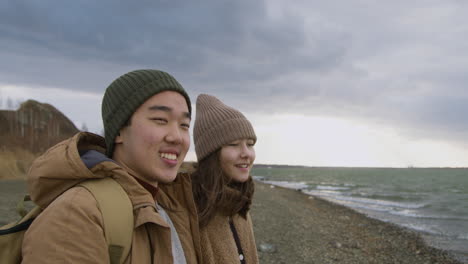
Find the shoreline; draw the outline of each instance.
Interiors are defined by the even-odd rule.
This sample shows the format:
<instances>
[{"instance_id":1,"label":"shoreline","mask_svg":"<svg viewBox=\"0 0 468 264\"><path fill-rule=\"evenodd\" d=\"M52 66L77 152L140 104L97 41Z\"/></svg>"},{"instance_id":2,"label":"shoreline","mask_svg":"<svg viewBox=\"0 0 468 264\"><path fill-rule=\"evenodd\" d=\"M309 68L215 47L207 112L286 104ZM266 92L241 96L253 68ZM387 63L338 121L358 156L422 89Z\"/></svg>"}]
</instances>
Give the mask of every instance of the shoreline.
<instances>
[{"instance_id":1,"label":"shoreline","mask_svg":"<svg viewBox=\"0 0 468 264\"><path fill-rule=\"evenodd\" d=\"M421 235L415 231L369 217L350 208L324 200L295 190L277 186L255 181L256 187L251 212L259 255L260 263L406 263L410 264L429 263L451 263L455 264L468 263L468 256L462 261L459 255L427 245Z\"/></svg>"}]
</instances>

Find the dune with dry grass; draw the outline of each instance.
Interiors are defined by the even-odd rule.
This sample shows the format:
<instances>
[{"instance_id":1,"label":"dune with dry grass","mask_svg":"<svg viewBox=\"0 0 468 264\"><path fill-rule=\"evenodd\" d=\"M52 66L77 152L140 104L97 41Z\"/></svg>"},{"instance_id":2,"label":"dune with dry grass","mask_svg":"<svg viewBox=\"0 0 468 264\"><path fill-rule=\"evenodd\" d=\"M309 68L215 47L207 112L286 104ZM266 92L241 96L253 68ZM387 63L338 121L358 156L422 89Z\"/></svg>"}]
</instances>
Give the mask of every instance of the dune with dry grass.
<instances>
[{"instance_id":1,"label":"dune with dry grass","mask_svg":"<svg viewBox=\"0 0 468 264\"><path fill-rule=\"evenodd\" d=\"M30 166L35 158L36 158L37 154L34 154L29 151L22 149L19 148L11 150L0 150L0 179L13 179L24 178Z\"/></svg>"}]
</instances>

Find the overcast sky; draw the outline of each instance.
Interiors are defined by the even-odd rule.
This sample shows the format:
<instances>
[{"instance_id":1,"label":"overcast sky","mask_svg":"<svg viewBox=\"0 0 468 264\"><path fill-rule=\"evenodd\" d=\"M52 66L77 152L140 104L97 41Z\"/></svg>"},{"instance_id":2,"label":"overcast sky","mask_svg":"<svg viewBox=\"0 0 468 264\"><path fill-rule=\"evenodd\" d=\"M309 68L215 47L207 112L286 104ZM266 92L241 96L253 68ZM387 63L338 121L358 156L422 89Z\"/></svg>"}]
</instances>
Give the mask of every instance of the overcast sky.
<instances>
[{"instance_id":1,"label":"overcast sky","mask_svg":"<svg viewBox=\"0 0 468 264\"><path fill-rule=\"evenodd\" d=\"M80 127L84 122L90 131L98 133L102 131L100 105L104 89L118 76L132 70L144 68L161 69L174 75L187 90L194 103L199 93L213 94L226 103L241 110L252 122L258 134L257 163L294 164L317 166L468 166L468 1L459 0L367 1L362 0L338 1L220 0L198 1L155 0L127 1L106 0L94 1L2 0L0 4L0 101L5 109L7 97L16 100L34 99L54 105ZM196 159L192 147L187 159Z\"/></svg>"}]
</instances>

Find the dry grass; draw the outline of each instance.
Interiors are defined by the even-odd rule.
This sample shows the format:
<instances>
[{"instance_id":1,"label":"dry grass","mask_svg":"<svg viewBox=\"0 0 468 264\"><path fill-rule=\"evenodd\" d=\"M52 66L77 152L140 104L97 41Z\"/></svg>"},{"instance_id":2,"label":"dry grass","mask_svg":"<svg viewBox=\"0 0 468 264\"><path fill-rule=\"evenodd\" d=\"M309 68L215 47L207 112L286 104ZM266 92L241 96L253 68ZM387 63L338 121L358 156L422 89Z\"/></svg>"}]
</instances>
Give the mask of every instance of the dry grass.
<instances>
[{"instance_id":1,"label":"dry grass","mask_svg":"<svg viewBox=\"0 0 468 264\"><path fill-rule=\"evenodd\" d=\"M0 150L0 179L18 179L25 178L28 171L32 163L37 156L29 151L19 148L12 150ZM181 167L179 171L182 172L187 172L189 173L194 171L196 166L196 162L184 162Z\"/></svg>"},{"instance_id":2,"label":"dry grass","mask_svg":"<svg viewBox=\"0 0 468 264\"><path fill-rule=\"evenodd\" d=\"M32 163L36 156L32 153L23 149L17 149L13 150L0 150L0 179L6 179L25 178L27 172Z\"/></svg>"}]
</instances>

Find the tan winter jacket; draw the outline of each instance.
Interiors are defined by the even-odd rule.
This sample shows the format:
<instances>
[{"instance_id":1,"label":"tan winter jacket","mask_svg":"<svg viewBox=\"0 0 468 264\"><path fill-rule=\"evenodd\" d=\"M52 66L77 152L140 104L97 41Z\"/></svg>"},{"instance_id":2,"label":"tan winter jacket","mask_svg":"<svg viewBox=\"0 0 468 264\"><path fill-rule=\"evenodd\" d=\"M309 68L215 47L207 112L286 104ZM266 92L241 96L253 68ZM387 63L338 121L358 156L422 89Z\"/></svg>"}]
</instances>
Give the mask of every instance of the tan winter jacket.
<instances>
[{"instance_id":1,"label":"tan winter jacket","mask_svg":"<svg viewBox=\"0 0 468 264\"><path fill-rule=\"evenodd\" d=\"M105 143L102 137L89 133L79 133L73 137L56 145L34 161L27 178L29 192L34 202L45 209L35 220L26 233L23 243L23 263L109 263L108 249L103 230L102 215L92 194L82 187L72 187L81 181L92 178L113 177L126 191L133 205L134 225L132 248L125 263L172 263L171 238L169 226L156 211L155 202L151 194L114 161L108 159L95 164L81 159L80 154L87 150L96 150L104 154ZM199 263L200 250L198 226L194 202L191 194L190 179L184 175L179 175L174 183L161 187L156 199L169 215L178 233L188 263Z\"/></svg>"},{"instance_id":2,"label":"tan winter jacket","mask_svg":"<svg viewBox=\"0 0 468 264\"><path fill-rule=\"evenodd\" d=\"M228 264L239 264L240 262L236 244L229 224L228 216L217 214L208 224L206 227L200 229L200 233L202 249L202 263L207 264L215 264L219 263ZM234 215L232 218L240 240L246 264L250 264L259 263L253 231L253 227L250 215L251 214L247 213L247 218L244 218L238 214Z\"/></svg>"}]
</instances>

